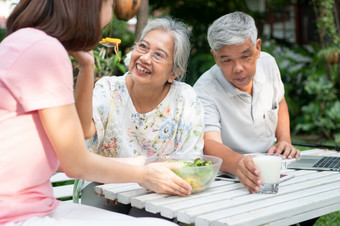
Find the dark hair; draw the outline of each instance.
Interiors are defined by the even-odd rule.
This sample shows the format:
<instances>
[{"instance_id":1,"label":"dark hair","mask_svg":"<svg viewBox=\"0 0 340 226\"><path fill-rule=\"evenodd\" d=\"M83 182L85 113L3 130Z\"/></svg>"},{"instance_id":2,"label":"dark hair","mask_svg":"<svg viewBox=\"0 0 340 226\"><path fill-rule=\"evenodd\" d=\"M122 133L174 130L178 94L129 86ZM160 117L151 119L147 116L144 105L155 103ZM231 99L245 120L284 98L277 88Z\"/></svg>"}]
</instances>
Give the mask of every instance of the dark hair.
<instances>
[{"instance_id":1,"label":"dark hair","mask_svg":"<svg viewBox=\"0 0 340 226\"><path fill-rule=\"evenodd\" d=\"M102 2L108 0L21 0L8 18L6 26L7 32L7 36L16 31L22 28L31 27L41 30L53 37L57 38L68 51L77 51L82 50L87 51L95 48L100 40L102 34L100 22L100 14L102 6Z\"/></svg>"}]
</instances>

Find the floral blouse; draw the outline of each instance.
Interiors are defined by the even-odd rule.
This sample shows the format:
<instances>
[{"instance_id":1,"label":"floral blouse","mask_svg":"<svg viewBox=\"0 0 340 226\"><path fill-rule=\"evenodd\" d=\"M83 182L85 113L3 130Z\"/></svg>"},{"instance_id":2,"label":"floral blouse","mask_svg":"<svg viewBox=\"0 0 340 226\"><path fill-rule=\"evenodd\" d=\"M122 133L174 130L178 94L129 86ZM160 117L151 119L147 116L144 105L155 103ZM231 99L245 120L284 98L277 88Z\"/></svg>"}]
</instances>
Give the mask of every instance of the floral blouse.
<instances>
[{"instance_id":1,"label":"floral blouse","mask_svg":"<svg viewBox=\"0 0 340 226\"><path fill-rule=\"evenodd\" d=\"M93 97L93 118L96 126L97 132L95 136L88 140L88 144L91 151L107 157L128 157L143 156L147 157L156 156L161 156L175 154L203 154L203 134L204 130L203 113L203 108L199 101L195 92L191 86L182 82L174 81L167 95L157 107L148 113L141 114L136 111L127 89L125 79L128 73L123 76L113 76L101 78L95 85Z\"/></svg>"}]
</instances>

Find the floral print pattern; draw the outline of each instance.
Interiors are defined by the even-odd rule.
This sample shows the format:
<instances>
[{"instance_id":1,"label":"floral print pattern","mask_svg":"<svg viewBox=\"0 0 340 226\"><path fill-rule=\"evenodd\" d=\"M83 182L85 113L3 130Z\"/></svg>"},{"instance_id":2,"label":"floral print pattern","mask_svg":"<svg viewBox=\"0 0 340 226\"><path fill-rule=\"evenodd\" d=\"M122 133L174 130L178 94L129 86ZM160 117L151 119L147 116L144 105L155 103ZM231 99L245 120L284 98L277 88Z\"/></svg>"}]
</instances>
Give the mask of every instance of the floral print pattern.
<instances>
[{"instance_id":1,"label":"floral print pattern","mask_svg":"<svg viewBox=\"0 0 340 226\"><path fill-rule=\"evenodd\" d=\"M137 112L130 97L125 83L125 79L128 74L122 76L118 76L104 77L97 82L94 90L93 101L93 117L96 126L97 132L95 136L88 140L90 150L101 155L112 157L133 157L141 155L146 157L157 156L161 156L173 154L202 154L203 150L203 133L204 129L203 116L203 109L192 87L182 82L174 81L167 95L157 107L148 113L142 114Z\"/></svg>"}]
</instances>

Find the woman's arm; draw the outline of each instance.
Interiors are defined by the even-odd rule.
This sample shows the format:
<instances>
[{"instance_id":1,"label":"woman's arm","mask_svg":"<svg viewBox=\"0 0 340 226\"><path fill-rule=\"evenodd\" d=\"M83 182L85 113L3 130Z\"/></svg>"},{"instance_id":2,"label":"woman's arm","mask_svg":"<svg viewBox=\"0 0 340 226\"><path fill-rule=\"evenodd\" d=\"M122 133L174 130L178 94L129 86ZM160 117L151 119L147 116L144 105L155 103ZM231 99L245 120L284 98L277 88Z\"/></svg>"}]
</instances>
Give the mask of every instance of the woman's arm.
<instances>
[{"instance_id":1,"label":"woman's arm","mask_svg":"<svg viewBox=\"0 0 340 226\"><path fill-rule=\"evenodd\" d=\"M82 127L84 133L85 139L91 138L96 132L96 128L93 120L92 119L92 115L93 111L92 106L92 101L94 81L94 60L92 52L72 52L71 55L78 61L81 66L79 71L75 88L75 94L76 106L79 117Z\"/></svg>"},{"instance_id":2,"label":"woman's arm","mask_svg":"<svg viewBox=\"0 0 340 226\"><path fill-rule=\"evenodd\" d=\"M118 160L101 156L93 153L87 150L85 144L83 137L82 130L75 106L73 104L58 107L39 110L38 112L45 131L53 147L60 162L60 166L69 177L83 179L105 183L122 182L136 182L146 188L159 193L176 194L181 196L190 194L191 188L189 184L179 177L174 174L169 168L175 168L180 166L177 164L165 164L157 163L146 165L131 165L125 164Z\"/></svg>"}]
</instances>

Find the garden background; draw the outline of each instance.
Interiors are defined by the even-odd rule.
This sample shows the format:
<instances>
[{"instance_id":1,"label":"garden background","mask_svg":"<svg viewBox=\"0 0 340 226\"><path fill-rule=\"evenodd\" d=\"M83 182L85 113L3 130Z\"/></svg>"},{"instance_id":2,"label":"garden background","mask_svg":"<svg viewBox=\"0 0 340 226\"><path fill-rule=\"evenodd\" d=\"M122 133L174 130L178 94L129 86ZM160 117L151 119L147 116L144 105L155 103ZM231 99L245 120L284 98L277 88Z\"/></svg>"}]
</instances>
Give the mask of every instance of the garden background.
<instances>
[{"instance_id":1,"label":"garden background","mask_svg":"<svg viewBox=\"0 0 340 226\"><path fill-rule=\"evenodd\" d=\"M117 55L110 49L99 45L94 51L96 63L96 77L115 75L122 75L127 70L123 62L126 55L131 49L138 34L145 24L148 18L169 15L183 21L188 24L192 32L192 48L185 82L193 85L200 75L210 68L214 63L206 38L207 28L216 18L233 11L243 11L253 16L256 21L262 43L262 50L271 54L276 58L285 87L285 95L289 108L291 122L292 142L298 142L333 145L340 145L340 63L339 59L340 49L340 0L184 0L115 0L129 5L121 5L121 14L117 9L110 24L103 29L103 37L113 37L122 39ZM340 211L319 218L315 225L340 225ZM0 28L0 41L5 37L5 28ZM293 18L295 27L291 29L286 22ZM77 73L77 65L73 60L75 73ZM130 5L134 3L135 9ZM303 150L303 147L296 147ZM281 35L277 35L278 30Z\"/></svg>"}]
</instances>

